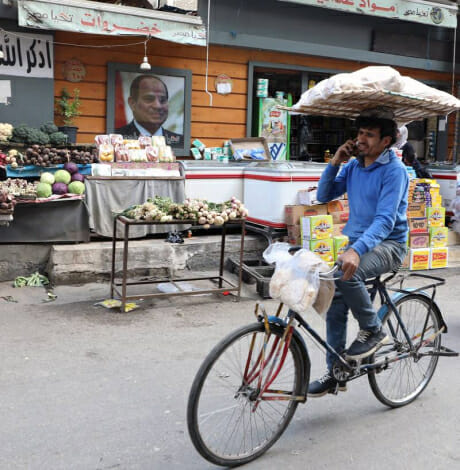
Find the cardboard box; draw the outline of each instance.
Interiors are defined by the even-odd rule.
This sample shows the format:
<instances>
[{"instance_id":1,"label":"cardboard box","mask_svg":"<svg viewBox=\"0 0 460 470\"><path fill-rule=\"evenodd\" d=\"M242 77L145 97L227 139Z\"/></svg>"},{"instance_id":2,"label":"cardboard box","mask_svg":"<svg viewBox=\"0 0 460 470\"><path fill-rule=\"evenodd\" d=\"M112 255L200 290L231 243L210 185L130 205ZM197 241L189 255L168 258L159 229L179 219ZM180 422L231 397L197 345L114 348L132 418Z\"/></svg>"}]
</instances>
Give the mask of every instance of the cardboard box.
<instances>
[{"instance_id":1,"label":"cardboard box","mask_svg":"<svg viewBox=\"0 0 460 470\"><path fill-rule=\"evenodd\" d=\"M412 218L408 218L409 232L412 233L424 233L428 232L428 222L426 217L410 217Z\"/></svg>"},{"instance_id":2,"label":"cardboard box","mask_svg":"<svg viewBox=\"0 0 460 470\"><path fill-rule=\"evenodd\" d=\"M429 230L430 239L429 242L429 246L433 248L442 247L446 247L448 238L448 227L430 227Z\"/></svg>"},{"instance_id":3,"label":"cardboard box","mask_svg":"<svg viewBox=\"0 0 460 470\"><path fill-rule=\"evenodd\" d=\"M312 186L306 189L300 190L297 193L297 202L302 205L310 205L318 203L317 198L317 186Z\"/></svg>"},{"instance_id":4,"label":"cardboard box","mask_svg":"<svg viewBox=\"0 0 460 470\"><path fill-rule=\"evenodd\" d=\"M430 248L430 269L444 268L448 267L448 247L441 247L437 248Z\"/></svg>"},{"instance_id":5,"label":"cardboard box","mask_svg":"<svg viewBox=\"0 0 460 470\"><path fill-rule=\"evenodd\" d=\"M445 226L445 208L443 207L427 207L426 210L426 214L428 221L428 226L431 227L441 227Z\"/></svg>"},{"instance_id":6,"label":"cardboard box","mask_svg":"<svg viewBox=\"0 0 460 470\"><path fill-rule=\"evenodd\" d=\"M338 256L344 253L346 250L348 246L349 240L347 236L345 235L341 235L343 236L339 236L333 237L334 257L334 261L336 261Z\"/></svg>"},{"instance_id":7,"label":"cardboard box","mask_svg":"<svg viewBox=\"0 0 460 470\"><path fill-rule=\"evenodd\" d=\"M328 215L331 215L332 216L332 220L334 224L343 224L347 222L349 218L349 212L347 211L342 211L338 212L333 212Z\"/></svg>"},{"instance_id":8,"label":"cardboard box","mask_svg":"<svg viewBox=\"0 0 460 470\"><path fill-rule=\"evenodd\" d=\"M303 247L308 249L320 257L320 258L331 266L333 265L334 261L334 257L333 240L330 238L326 239L318 240L303 240Z\"/></svg>"},{"instance_id":9,"label":"cardboard box","mask_svg":"<svg viewBox=\"0 0 460 470\"><path fill-rule=\"evenodd\" d=\"M409 203L407 209L407 214L408 218L417 217L425 217L426 213L425 215L426 208L425 204L411 203Z\"/></svg>"},{"instance_id":10,"label":"cardboard box","mask_svg":"<svg viewBox=\"0 0 460 470\"><path fill-rule=\"evenodd\" d=\"M408 246L411 248L415 249L420 248L429 248L430 238L428 231L424 233L410 233L409 238L409 242Z\"/></svg>"},{"instance_id":11,"label":"cardboard box","mask_svg":"<svg viewBox=\"0 0 460 470\"><path fill-rule=\"evenodd\" d=\"M332 217L329 215L318 215L316 216L306 216L301 218L301 236L303 240L317 240L322 239L331 238L332 234Z\"/></svg>"},{"instance_id":12,"label":"cardboard box","mask_svg":"<svg viewBox=\"0 0 460 470\"><path fill-rule=\"evenodd\" d=\"M243 155L243 160L252 160L248 153L252 150L262 150L263 154L264 160L271 160L271 155L268 146L267 141L265 137L249 137L245 138L236 138L231 140L230 143L231 149L234 156L240 152L237 151L242 151Z\"/></svg>"},{"instance_id":13,"label":"cardboard box","mask_svg":"<svg viewBox=\"0 0 460 470\"><path fill-rule=\"evenodd\" d=\"M349 206L348 199L341 199L339 200L334 200L327 203L327 209L329 214L336 212L349 212Z\"/></svg>"},{"instance_id":14,"label":"cardboard box","mask_svg":"<svg viewBox=\"0 0 460 470\"><path fill-rule=\"evenodd\" d=\"M291 225L296 225L300 224L300 218L304 216L315 215L327 215L327 208L326 204L319 204L317 205L285 205L285 222L288 226Z\"/></svg>"},{"instance_id":15,"label":"cardboard box","mask_svg":"<svg viewBox=\"0 0 460 470\"><path fill-rule=\"evenodd\" d=\"M345 228L346 224L344 223L342 224L333 224L332 233L332 237L339 236L343 234L343 229Z\"/></svg>"},{"instance_id":16,"label":"cardboard box","mask_svg":"<svg viewBox=\"0 0 460 470\"><path fill-rule=\"evenodd\" d=\"M301 230L300 225L289 225L287 226L288 238L299 239L301 238Z\"/></svg>"},{"instance_id":17,"label":"cardboard box","mask_svg":"<svg viewBox=\"0 0 460 470\"><path fill-rule=\"evenodd\" d=\"M410 257L409 262L409 270L425 270L429 269L430 263L430 248L422 248L420 249L410 249L409 254Z\"/></svg>"}]
</instances>

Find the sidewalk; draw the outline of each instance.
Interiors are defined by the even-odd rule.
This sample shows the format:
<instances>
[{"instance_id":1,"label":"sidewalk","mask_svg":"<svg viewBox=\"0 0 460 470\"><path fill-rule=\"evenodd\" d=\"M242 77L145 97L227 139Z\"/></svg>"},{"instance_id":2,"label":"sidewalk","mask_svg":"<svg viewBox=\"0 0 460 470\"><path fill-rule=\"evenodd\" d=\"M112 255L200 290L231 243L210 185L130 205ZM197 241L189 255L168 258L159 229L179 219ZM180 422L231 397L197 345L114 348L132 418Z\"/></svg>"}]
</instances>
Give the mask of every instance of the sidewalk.
<instances>
[{"instance_id":1,"label":"sidewalk","mask_svg":"<svg viewBox=\"0 0 460 470\"><path fill-rule=\"evenodd\" d=\"M112 254L112 241L108 240L79 244L34 244L0 245L0 281L9 281L20 275L29 275L38 270L47 273L53 284L69 284L107 281L110 277ZM173 272L180 275L187 270L196 271L218 269L220 257L221 234L198 235L184 240L184 244L176 244L166 243L163 238L151 238L129 241L128 275L133 276L155 276L164 277ZM262 236L246 234L244 248L245 256L249 254L253 255L262 253L268 244ZM226 238L225 259L239 255L241 238L239 234L228 234ZM120 271L122 264L122 240L117 240L116 271Z\"/></svg>"}]
</instances>

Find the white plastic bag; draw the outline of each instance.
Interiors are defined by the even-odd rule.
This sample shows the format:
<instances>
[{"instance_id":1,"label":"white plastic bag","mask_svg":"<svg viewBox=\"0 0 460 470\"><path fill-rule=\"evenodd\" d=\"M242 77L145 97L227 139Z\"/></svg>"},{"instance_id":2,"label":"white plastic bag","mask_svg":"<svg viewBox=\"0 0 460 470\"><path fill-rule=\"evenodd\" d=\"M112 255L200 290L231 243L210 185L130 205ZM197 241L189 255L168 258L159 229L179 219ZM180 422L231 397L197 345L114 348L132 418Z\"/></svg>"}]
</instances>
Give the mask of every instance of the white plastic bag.
<instances>
[{"instance_id":1,"label":"white plastic bag","mask_svg":"<svg viewBox=\"0 0 460 470\"><path fill-rule=\"evenodd\" d=\"M285 243L275 243L268 248L264 253L265 260L270 263L276 262L275 271L270 282L270 296L275 299L278 299L293 310L299 313L306 312L314 303L317 297L320 285L319 272L328 270L328 266L319 257L309 250L301 249L292 256L288 253L290 245ZM331 304L326 300L327 308ZM320 305L325 306L324 301ZM328 291L330 291L330 286L328 286Z\"/></svg>"}]
</instances>

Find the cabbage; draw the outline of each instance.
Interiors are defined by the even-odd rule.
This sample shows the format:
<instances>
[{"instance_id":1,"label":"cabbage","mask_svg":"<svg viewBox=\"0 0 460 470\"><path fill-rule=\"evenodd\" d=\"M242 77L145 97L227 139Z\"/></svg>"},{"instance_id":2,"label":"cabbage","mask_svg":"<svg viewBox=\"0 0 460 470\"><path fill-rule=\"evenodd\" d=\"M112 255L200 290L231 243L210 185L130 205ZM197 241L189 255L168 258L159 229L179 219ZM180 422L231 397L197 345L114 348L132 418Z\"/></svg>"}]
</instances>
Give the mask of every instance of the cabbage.
<instances>
[{"instance_id":1,"label":"cabbage","mask_svg":"<svg viewBox=\"0 0 460 470\"><path fill-rule=\"evenodd\" d=\"M63 182L57 182L52 185L52 192L55 194L60 194L58 195L65 194L69 191L68 190L67 184L61 183Z\"/></svg>"},{"instance_id":2,"label":"cabbage","mask_svg":"<svg viewBox=\"0 0 460 470\"><path fill-rule=\"evenodd\" d=\"M77 173L78 171L78 165L72 162L68 162L64 164L64 170L68 171L71 174Z\"/></svg>"},{"instance_id":3,"label":"cabbage","mask_svg":"<svg viewBox=\"0 0 460 470\"><path fill-rule=\"evenodd\" d=\"M49 172L43 172L40 177L40 182L42 183L46 183L50 185L54 184L55 182L55 178L53 174Z\"/></svg>"},{"instance_id":4,"label":"cabbage","mask_svg":"<svg viewBox=\"0 0 460 470\"><path fill-rule=\"evenodd\" d=\"M82 182L78 181L74 181L68 185L68 191L69 193L78 194L83 194L85 190L85 186Z\"/></svg>"},{"instance_id":5,"label":"cabbage","mask_svg":"<svg viewBox=\"0 0 460 470\"><path fill-rule=\"evenodd\" d=\"M71 176L69 172L65 170L59 170L54 174L56 183L64 183L66 186L71 180Z\"/></svg>"},{"instance_id":6,"label":"cabbage","mask_svg":"<svg viewBox=\"0 0 460 470\"><path fill-rule=\"evenodd\" d=\"M82 174L78 173L73 173L71 177L71 181L75 181L84 182L84 176Z\"/></svg>"},{"instance_id":7,"label":"cabbage","mask_svg":"<svg viewBox=\"0 0 460 470\"><path fill-rule=\"evenodd\" d=\"M38 197L41 198L46 198L51 196L52 192L52 185L44 182L40 182L37 186L36 191Z\"/></svg>"}]
</instances>

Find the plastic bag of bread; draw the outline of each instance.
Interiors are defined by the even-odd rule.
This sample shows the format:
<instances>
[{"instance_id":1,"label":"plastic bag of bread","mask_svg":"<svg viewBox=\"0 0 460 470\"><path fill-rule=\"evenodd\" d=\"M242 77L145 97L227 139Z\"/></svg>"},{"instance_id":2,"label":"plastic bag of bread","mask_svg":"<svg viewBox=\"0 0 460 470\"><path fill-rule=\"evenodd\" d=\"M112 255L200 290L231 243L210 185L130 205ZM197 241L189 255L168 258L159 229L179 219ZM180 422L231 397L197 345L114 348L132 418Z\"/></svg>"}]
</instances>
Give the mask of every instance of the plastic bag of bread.
<instances>
[{"instance_id":1,"label":"plastic bag of bread","mask_svg":"<svg viewBox=\"0 0 460 470\"><path fill-rule=\"evenodd\" d=\"M283 243L277 243L270 246L264 253L264 257L268 263L276 263L275 271L270 282L270 294L272 298L278 299L293 310L299 313L304 313L318 301L316 304L318 313L323 312L326 306L328 308L332 300L331 291L333 296L333 291L330 284L327 284L318 299L318 293L320 289L320 285L319 272L329 270L328 266L319 257L309 250L301 249L291 256L288 251L291 245Z\"/></svg>"}]
</instances>

